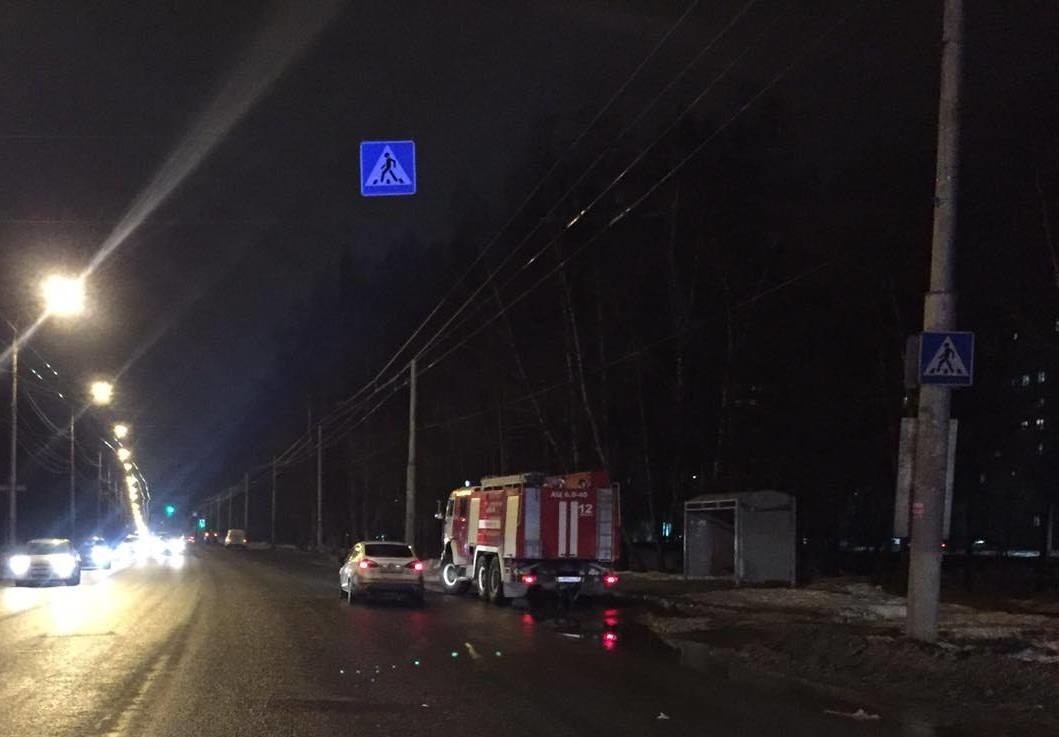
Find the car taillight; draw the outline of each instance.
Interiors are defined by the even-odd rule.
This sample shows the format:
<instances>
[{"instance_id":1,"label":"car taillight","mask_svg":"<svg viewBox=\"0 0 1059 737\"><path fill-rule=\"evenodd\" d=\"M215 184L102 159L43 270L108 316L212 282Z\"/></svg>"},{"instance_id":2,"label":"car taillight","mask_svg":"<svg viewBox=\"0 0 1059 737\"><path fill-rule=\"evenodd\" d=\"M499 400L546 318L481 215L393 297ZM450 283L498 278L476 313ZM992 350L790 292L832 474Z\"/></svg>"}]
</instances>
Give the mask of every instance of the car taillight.
<instances>
[{"instance_id":1,"label":"car taillight","mask_svg":"<svg viewBox=\"0 0 1059 737\"><path fill-rule=\"evenodd\" d=\"M612 573L608 573L603 576L603 581L606 586L612 586L618 583L619 579L618 575Z\"/></svg>"},{"instance_id":2,"label":"car taillight","mask_svg":"<svg viewBox=\"0 0 1059 737\"><path fill-rule=\"evenodd\" d=\"M537 584L538 578L535 574L522 574L521 579L522 583L529 585Z\"/></svg>"},{"instance_id":3,"label":"car taillight","mask_svg":"<svg viewBox=\"0 0 1059 737\"><path fill-rule=\"evenodd\" d=\"M412 561L405 566L417 572L422 572L425 568L425 564L421 561Z\"/></svg>"},{"instance_id":4,"label":"car taillight","mask_svg":"<svg viewBox=\"0 0 1059 737\"><path fill-rule=\"evenodd\" d=\"M362 559L358 564L359 569L367 569L377 567L378 565L377 563L371 560L367 559Z\"/></svg>"}]
</instances>

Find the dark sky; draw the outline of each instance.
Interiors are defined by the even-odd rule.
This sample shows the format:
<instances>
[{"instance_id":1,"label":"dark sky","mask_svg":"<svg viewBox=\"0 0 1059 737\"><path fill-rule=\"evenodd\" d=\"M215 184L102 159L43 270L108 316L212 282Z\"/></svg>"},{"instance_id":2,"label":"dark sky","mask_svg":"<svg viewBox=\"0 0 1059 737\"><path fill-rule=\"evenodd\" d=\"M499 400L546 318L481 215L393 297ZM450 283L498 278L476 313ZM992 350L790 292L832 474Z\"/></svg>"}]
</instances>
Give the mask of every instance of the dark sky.
<instances>
[{"instance_id":1,"label":"dark sky","mask_svg":"<svg viewBox=\"0 0 1059 737\"><path fill-rule=\"evenodd\" d=\"M193 494L219 470L202 461L242 432L240 411L261 390L277 321L346 248L373 259L407 232L428 240L446 238L454 226L454 203L479 200L500 221L511 206L500 193L516 180L532 125L554 119L557 143L573 137L687 6L676 2L503 2L347 2L195 169L91 278L92 314L75 326L51 325L36 339L40 350L71 375L120 372L118 409L137 425L137 454L160 496ZM214 99L220 112L310 24L309 4L171 2L5 3L0 10L0 303L5 314L31 313L35 275L58 263L82 269ZM880 188L929 188L933 152L940 3L866 2L769 96L799 143L789 156L848 196L860 186L866 201ZM992 157L1024 156L1038 144L1054 151L1056 9L1049 2L969 3L969 141ZM735 70L736 90L706 100L700 114L718 121L854 4L841 2L758 4L656 113L654 127L663 126L678 100L686 100L779 14L771 31ZM730 19L743 2L702 2L614 111L628 119ZM357 190L359 140L414 137L418 149L419 193L413 198L363 200ZM254 36L274 23L295 29L268 37L273 45L228 91L216 92L231 72L254 58Z\"/></svg>"}]
</instances>

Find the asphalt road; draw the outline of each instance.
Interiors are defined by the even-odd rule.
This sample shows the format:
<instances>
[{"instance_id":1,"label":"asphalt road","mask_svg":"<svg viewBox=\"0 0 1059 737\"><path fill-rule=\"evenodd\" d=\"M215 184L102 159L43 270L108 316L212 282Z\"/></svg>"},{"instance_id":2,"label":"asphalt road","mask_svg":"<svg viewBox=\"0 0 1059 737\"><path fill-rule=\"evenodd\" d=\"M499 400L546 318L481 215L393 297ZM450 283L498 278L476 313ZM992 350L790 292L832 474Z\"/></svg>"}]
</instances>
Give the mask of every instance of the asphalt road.
<instances>
[{"instance_id":1,"label":"asphalt road","mask_svg":"<svg viewBox=\"0 0 1059 737\"><path fill-rule=\"evenodd\" d=\"M393 602L349 605L338 597L335 569L296 552L227 551L210 547L172 561L152 561L111 573L87 572L80 588L0 588L0 735L234 736L287 737L351 735L438 736L695 735L796 736L930 734L889 720L862 721L825 712L852 708L786 692L749 686L680 665L676 654L651 641L620 609L579 609L575 621L558 623L544 612L499 609L474 599L429 595L424 609ZM602 635L614 631L616 642Z\"/></svg>"}]
</instances>

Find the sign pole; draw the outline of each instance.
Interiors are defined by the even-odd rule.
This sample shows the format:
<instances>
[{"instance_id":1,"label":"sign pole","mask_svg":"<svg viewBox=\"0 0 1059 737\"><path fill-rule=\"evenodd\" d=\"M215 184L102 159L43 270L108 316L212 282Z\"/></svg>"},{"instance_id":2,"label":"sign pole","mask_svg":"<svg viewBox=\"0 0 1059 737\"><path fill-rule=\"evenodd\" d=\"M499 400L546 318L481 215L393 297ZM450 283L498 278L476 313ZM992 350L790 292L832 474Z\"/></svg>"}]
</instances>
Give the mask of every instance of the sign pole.
<instances>
[{"instance_id":1,"label":"sign pole","mask_svg":"<svg viewBox=\"0 0 1059 737\"><path fill-rule=\"evenodd\" d=\"M937 635L942 555L942 542L951 395L951 387L943 384L924 384L920 389L912 496L907 631L908 637L925 642L935 642ZM958 124L963 22L962 0L945 0L942 39L942 52L930 289L925 298L924 331L949 331L955 328L955 239L957 204L959 129Z\"/></svg>"}]
</instances>

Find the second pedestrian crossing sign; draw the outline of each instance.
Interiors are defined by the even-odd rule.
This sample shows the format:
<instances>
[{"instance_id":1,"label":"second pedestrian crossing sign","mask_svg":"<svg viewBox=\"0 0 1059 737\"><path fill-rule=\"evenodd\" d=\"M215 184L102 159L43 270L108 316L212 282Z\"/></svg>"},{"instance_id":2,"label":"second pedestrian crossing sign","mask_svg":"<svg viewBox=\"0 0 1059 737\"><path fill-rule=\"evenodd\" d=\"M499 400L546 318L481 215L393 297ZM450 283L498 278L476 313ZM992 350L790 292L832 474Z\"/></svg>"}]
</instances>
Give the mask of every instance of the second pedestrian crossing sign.
<instances>
[{"instance_id":1,"label":"second pedestrian crossing sign","mask_svg":"<svg viewBox=\"0 0 1059 737\"><path fill-rule=\"evenodd\" d=\"M928 384L958 386L969 386L973 384L974 352L974 334L970 332L923 332L920 338L920 383L924 385Z\"/></svg>"},{"instance_id":2,"label":"second pedestrian crossing sign","mask_svg":"<svg viewBox=\"0 0 1059 737\"><path fill-rule=\"evenodd\" d=\"M413 140L402 141L365 141L360 144L361 195L367 197L413 195L416 191L416 177L415 144Z\"/></svg>"}]
</instances>

